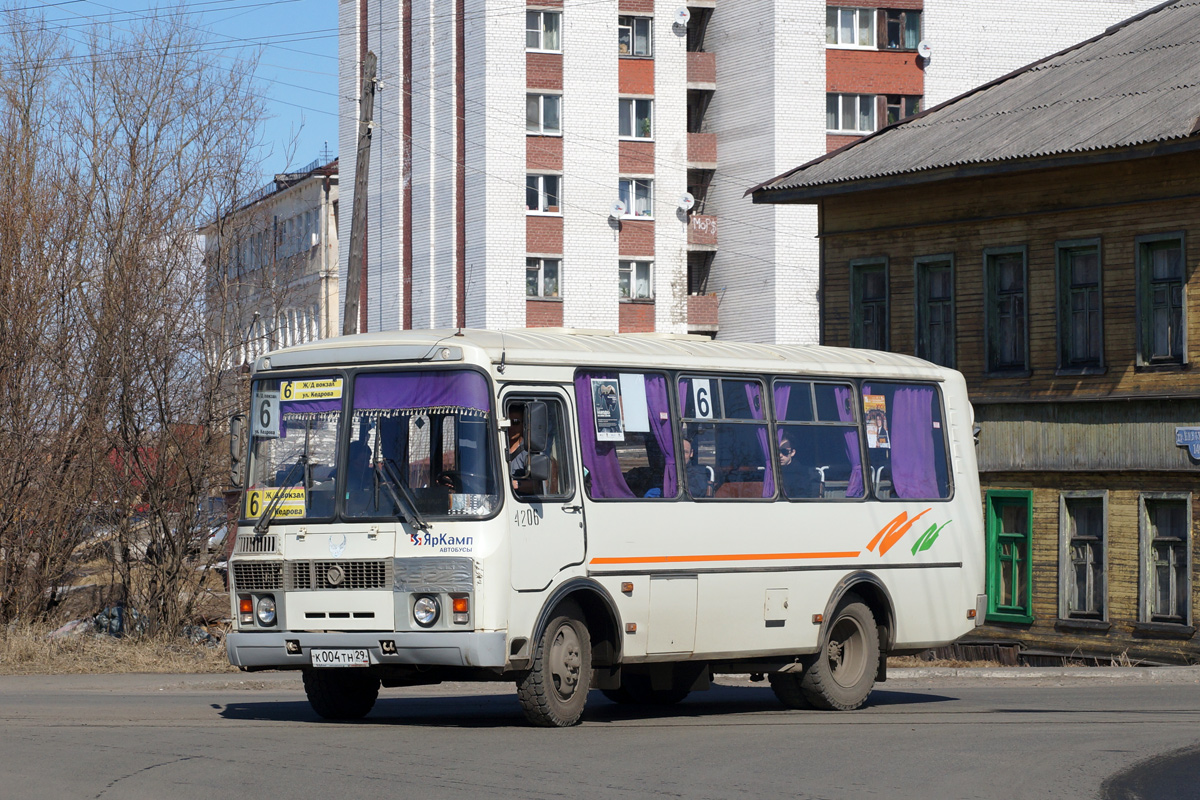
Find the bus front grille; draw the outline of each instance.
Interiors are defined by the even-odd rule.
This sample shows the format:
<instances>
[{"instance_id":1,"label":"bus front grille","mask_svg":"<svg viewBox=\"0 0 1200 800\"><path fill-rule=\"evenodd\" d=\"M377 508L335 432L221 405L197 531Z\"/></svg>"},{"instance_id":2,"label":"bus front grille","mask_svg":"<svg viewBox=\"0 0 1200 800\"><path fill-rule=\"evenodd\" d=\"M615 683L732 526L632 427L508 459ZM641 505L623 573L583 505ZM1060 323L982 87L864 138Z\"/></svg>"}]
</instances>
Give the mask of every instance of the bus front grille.
<instances>
[{"instance_id":1,"label":"bus front grille","mask_svg":"<svg viewBox=\"0 0 1200 800\"><path fill-rule=\"evenodd\" d=\"M283 563L279 561L269 561L255 560L253 561L237 561L232 564L233 583L234 591L261 591L278 590L282 588Z\"/></svg>"},{"instance_id":2,"label":"bus front grille","mask_svg":"<svg viewBox=\"0 0 1200 800\"><path fill-rule=\"evenodd\" d=\"M357 590L392 589L393 579L393 560L389 559L336 561L332 560L289 562L287 586L288 590Z\"/></svg>"}]
</instances>

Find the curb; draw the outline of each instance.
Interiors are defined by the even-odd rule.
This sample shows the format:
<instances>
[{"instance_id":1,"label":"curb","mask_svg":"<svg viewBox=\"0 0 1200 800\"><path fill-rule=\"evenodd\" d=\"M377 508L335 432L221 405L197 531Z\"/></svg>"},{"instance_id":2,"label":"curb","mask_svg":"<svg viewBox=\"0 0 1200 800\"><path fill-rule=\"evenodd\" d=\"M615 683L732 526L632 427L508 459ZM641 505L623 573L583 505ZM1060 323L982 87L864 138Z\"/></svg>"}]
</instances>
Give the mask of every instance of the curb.
<instances>
[{"instance_id":1,"label":"curb","mask_svg":"<svg viewBox=\"0 0 1200 800\"><path fill-rule=\"evenodd\" d=\"M943 678L993 680L1094 680L1146 683L1200 683L1200 667L1190 666L1174 667L1070 667L1056 668L1034 667L992 668L954 668L933 667L925 668L888 668L888 680L915 680Z\"/></svg>"}]
</instances>

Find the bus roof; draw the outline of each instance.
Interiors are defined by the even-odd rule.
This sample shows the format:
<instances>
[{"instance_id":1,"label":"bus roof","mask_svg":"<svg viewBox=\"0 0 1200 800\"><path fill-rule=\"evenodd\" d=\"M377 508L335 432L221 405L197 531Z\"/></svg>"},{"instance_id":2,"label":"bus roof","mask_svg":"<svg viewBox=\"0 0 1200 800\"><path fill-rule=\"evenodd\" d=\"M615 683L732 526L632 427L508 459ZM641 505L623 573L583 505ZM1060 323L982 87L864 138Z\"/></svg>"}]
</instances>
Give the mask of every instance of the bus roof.
<instances>
[{"instance_id":1,"label":"bus roof","mask_svg":"<svg viewBox=\"0 0 1200 800\"><path fill-rule=\"evenodd\" d=\"M616 366L749 372L790 372L839 375L943 378L949 370L912 356L880 351L819 346L775 345L717 341L698 335L653 333L614 333L601 330L550 328L498 330L444 329L381 332L330 338L275 351L257 359L254 370L406 362L443 362L460 360L488 364L560 366Z\"/></svg>"}]
</instances>

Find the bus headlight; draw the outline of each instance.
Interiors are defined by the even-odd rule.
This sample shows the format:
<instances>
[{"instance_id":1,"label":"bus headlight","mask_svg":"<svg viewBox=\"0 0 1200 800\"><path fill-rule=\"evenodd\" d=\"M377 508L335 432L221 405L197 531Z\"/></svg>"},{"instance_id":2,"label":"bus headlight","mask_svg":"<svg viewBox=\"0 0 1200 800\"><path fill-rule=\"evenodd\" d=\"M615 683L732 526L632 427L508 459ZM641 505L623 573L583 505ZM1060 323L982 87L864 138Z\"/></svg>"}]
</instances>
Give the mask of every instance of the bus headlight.
<instances>
[{"instance_id":1,"label":"bus headlight","mask_svg":"<svg viewBox=\"0 0 1200 800\"><path fill-rule=\"evenodd\" d=\"M440 606L436 597L426 595L417 598L414 603L413 612L414 620L422 627L429 627L436 623L440 614Z\"/></svg>"},{"instance_id":2,"label":"bus headlight","mask_svg":"<svg viewBox=\"0 0 1200 800\"><path fill-rule=\"evenodd\" d=\"M265 627L273 626L276 620L276 605L273 596L268 595L262 597L258 600L256 612L257 618L260 624Z\"/></svg>"}]
</instances>

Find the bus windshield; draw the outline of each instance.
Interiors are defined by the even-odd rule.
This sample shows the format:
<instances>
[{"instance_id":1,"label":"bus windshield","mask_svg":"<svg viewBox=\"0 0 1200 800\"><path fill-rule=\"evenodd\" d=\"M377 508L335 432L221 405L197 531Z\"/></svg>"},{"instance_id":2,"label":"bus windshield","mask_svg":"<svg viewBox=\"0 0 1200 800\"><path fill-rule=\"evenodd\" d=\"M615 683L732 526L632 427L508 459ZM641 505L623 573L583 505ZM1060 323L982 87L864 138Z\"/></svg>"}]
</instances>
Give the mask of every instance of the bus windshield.
<instances>
[{"instance_id":1,"label":"bus windshield","mask_svg":"<svg viewBox=\"0 0 1200 800\"><path fill-rule=\"evenodd\" d=\"M327 518L334 514L337 437L342 410L343 378L336 376L317 376L312 378L261 380L255 382L252 391L251 436L249 479L243 518L260 520L265 526L272 519Z\"/></svg>"},{"instance_id":2,"label":"bus windshield","mask_svg":"<svg viewBox=\"0 0 1200 800\"><path fill-rule=\"evenodd\" d=\"M345 512L348 517L416 517L419 525L422 516L488 516L499 505L498 483L492 450L490 390L483 375L468 370L360 373L356 378L351 413L345 492Z\"/></svg>"}]
</instances>

